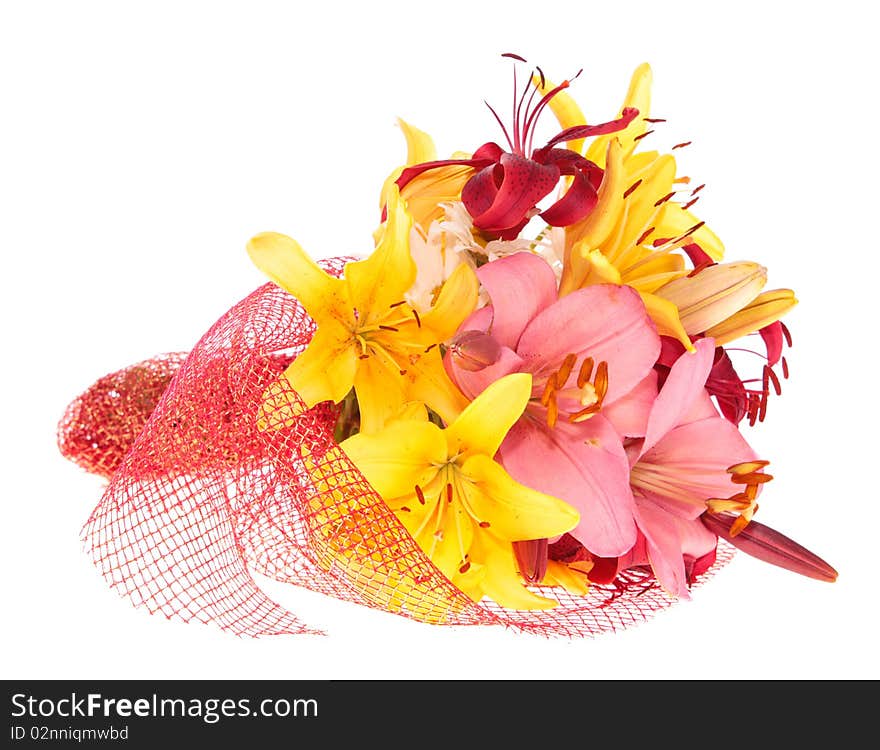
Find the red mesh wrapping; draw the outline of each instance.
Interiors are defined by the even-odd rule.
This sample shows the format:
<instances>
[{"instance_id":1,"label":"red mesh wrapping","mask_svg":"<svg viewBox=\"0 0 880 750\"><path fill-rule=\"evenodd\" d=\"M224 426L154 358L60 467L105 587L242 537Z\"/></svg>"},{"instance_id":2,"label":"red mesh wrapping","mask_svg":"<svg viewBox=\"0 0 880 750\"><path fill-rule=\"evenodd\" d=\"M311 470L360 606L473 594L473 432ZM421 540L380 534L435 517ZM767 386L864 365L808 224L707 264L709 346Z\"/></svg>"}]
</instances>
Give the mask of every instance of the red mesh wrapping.
<instances>
[{"instance_id":1,"label":"red mesh wrapping","mask_svg":"<svg viewBox=\"0 0 880 750\"><path fill-rule=\"evenodd\" d=\"M670 603L648 571L629 571L610 585L594 585L586 597L573 596L558 588L536 588L541 594L558 600L558 608L524 613L470 600L437 570L332 439L336 408L322 404L278 430L257 430L257 414L268 386L309 342L315 325L297 302L274 284L266 284L228 311L187 355L165 355L101 379L69 407L58 429L61 452L88 470L111 477L108 487L83 528L84 545L110 586L137 606L178 619L213 623L234 634L251 636L317 632L268 597L258 587L250 571L332 596L430 623L452 625L500 625L537 634L582 637L620 629L641 622ZM723 544L714 567L700 578L700 583L731 558L733 549ZM344 259L323 263L329 272L340 273ZM278 402L299 400L289 388ZM272 403L264 411L271 422Z\"/></svg>"}]
</instances>

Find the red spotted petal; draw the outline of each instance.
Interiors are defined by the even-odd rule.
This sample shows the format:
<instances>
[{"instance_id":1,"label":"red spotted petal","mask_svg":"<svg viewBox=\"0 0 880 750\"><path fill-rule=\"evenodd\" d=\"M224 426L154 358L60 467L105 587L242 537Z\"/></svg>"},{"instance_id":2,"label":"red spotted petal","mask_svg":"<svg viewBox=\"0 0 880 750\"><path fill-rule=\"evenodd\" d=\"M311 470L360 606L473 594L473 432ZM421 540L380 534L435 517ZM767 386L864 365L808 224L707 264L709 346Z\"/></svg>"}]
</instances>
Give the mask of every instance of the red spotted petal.
<instances>
[{"instance_id":1,"label":"red spotted petal","mask_svg":"<svg viewBox=\"0 0 880 750\"><path fill-rule=\"evenodd\" d=\"M559 167L561 175L573 175L582 172L597 191L603 179L604 170L596 164L577 153L567 148L553 148L548 150L542 149L535 152L533 159L543 164L554 164Z\"/></svg>"},{"instance_id":2,"label":"red spotted petal","mask_svg":"<svg viewBox=\"0 0 880 750\"><path fill-rule=\"evenodd\" d=\"M617 132L626 128L639 113L638 109L629 107L624 109L618 119L597 125L586 125L570 127L564 130L551 139L541 150L549 149L560 143L595 136Z\"/></svg>"},{"instance_id":3,"label":"red spotted petal","mask_svg":"<svg viewBox=\"0 0 880 750\"><path fill-rule=\"evenodd\" d=\"M487 142L478 148L474 153L472 157L475 160L479 160L483 159L495 162L499 161L504 151L499 145L493 142Z\"/></svg>"},{"instance_id":4,"label":"red spotted petal","mask_svg":"<svg viewBox=\"0 0 880 750\"><path fill-rule=\"evenodd\" d=\"M597 192L584 174L578 172L573 177L572 184L563 197L539 215L550 225L559 227L571 225L587 216L594 208L598 200Z\"/></svg>"},{"instance_id":5,"label":"red spotted petal","mask_svg":"<svg viewBox=\"0 0 880 750\"><path fill-rule=\"evenodd\" d=\"M503 171L499 164L493 164L484 168L471 177L465 184L462 190L461 198L465 207L472 217L479 216L491 208L498 194Z\"/></svg>"},{"instance_id":6,"label":"red spotted petal","mask_svg":"<svg viewBox=\"0 0 880 750\"><path fill-rule=\"evenodd\" d=\"M488 232L501 232L522 223L524 219L528 220L528 212L554 188L560 176L559 168L554 165L543 165L515 154L505 153L500 156L499 164L503 172L497 192L490 207L479 213L472 211L463 191L462 198L477 227ZM488 184L486 178L482 178L478 188L486 189ZM468 198L473 201L475 197L468 190ZM498 173L494 173L496 181Z\"/></svg>"}]
</instances>

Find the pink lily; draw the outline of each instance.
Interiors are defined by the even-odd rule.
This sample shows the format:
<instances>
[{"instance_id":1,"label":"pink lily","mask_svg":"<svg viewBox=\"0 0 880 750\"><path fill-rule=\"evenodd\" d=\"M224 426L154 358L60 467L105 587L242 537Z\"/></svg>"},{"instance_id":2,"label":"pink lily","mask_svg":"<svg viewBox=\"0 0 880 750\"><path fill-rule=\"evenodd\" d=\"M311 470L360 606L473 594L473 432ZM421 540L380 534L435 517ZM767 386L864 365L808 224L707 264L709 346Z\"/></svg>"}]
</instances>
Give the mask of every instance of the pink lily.
<instances>
[{"instance_id":1,"label":"pink lily","mask_svg":"<svg viewBox=\"0 0 880 750\"><path fill-rule=\"evenodd\" d=\"M532 396L521 419L511 428L498 453L508 472L521 483L564 500L581 512L581 522L571 533L595 555L613 557L626 553L636 541L635 504L629 480L629 465L619 432L603 414L648 379L660 349L660 339L638 294L627 286L595 285L573 292L558 300L555 273L545 260L529 253L519 253L485 264L476 272L491 301L464 322L446 357L446 367L465 395L474 398L494 381L511 372L529 372L533 378Z\"/></svg>"},{"instance_id":2,"label":"pink lily","mask_svg":"<svg viewBox=\"0 0 880 750\"><path fill-rule=\"evenodd\" d=\"M766 462L758 461L756 455L735 426L719 414L704 387L714 362L715 348L713 339L702 339L695 343L696 352L682 354L672 366L649 414L644 439L629 442L627 449L631 464L631 481L637 510L636 521L645 541L645 554L660 585L673 596L689 599L688 586L694 575L687 565L714 553L718 537L701 522L700 517L707 509L707 502L715 502L725 507L730 504L742 509L742 526L751 517L760 485L771 477L760 471ZM733 495L730 500L717 500Z\"/></svg>"},{"instance_id":3,"label":"pink lily","mask_svg":"<svg viewBox=\"0 0 880 750\"><path fill-rule=\"evenodd\" d=\"M474 226L488 234L497 235L503 240L514 239L537 211L536 205L555 188L561 176L570 177L570 185L563 196L539 215L550 226L567 226L583 219L597 204L597 191L604 173L600 167L577 152L559 145L564 143L623 130L638 114L638 109L626 108L618 119L603 124L574 126L561 131L540 148L532 148L534 128L542 111L556 95L571 84L567 79L546 94L532 107L536 86L527 102L528 85L519 96L514 71L513 125L509 132L493 108L489 107L503 131L509 151L493 142L488 142L479 147L470 158L431 161L407 167L396 181L401 190L412 180L428 170L448 166L467 166L476 171L465 184L460 198L473 219ZM520 56L508 54L504 55L525 62Z\"/></svg>"}]
</instances>

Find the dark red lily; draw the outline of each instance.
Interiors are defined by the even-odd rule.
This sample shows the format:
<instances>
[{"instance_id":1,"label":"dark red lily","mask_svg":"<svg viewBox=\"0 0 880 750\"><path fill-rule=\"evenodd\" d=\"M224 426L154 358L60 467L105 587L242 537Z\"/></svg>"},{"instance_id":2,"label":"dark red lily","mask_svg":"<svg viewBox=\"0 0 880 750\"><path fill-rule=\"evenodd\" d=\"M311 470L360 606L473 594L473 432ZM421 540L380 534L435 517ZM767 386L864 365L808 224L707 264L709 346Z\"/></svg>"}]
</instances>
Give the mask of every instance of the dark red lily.
<instances>
[{"instance_id":1,"label":"dark red lily","mask_svg":"<svg viewBox=\"0 0 880 750\"><path fill-rule=\"evenodd\" d=\"M618 119L597 125L584 125L567 128L552 138L541 148L531 148L535 125L543 110L556 95L570 85L570 80L565 80L546 94L532 107L538 88L534 87L527 102L528 85L519 96L514 72L514 97L512 134L504 125L493 108L487 104L501 127L510 151L493 142L487 142L478 148L470 159L437 160L411 166L403 170L396 183L401 190L412 180L428 170L453 165L472 167L476 172L463 187L461 198L476 227L486 234L504 239L513 239L535 214L552 226L567 226L583 219L593 208L598 200L597 191L604 173L600 167L573 150L559 146L565 142L621 131L639 114L636 108L625 108ZM564 195L544 211L537 211L537 204L555 188L562 176L571 177L571 183ZM520 56L508 54L504 55L525 62ZM538 69L543 84L543 73Z\"/></svg>"}]
</instances>

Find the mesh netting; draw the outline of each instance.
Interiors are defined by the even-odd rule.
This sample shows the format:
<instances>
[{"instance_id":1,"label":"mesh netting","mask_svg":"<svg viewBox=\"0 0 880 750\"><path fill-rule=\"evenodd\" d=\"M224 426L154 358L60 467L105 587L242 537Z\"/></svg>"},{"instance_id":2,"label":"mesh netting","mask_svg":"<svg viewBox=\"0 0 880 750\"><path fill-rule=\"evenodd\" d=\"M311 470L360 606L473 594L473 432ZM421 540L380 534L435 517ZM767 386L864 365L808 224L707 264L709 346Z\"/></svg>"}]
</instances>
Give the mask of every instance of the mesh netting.
<instances>
[{"instance_id":1,"label":"mesh netting","mask_svg":"<svg viewBox=\"0 0 880 750\"><path fill-rule=\"evenodd\" d=\"M333 440L336 407L322 404L265 432L256 428L259 409L271 424L274 409L300 400L284 381L265 405L267 388L310 341L315 324L293 298L273 284L266 284L228 311L187 354L163 355L102 378L69 406L58 430L61 452L90 471L109 477L109 485L82 530L87 552L110 585L134 604L171 618L213 623L232 633L249 636L317 632L263 593L252 577L253 572L341 599L429 623L451 625L498 625L535 634L583 637L621 629L643 621L671 603L647 570L629 570L610 585L593 585L587 597L574 596L558 588L534 587L538 593L558 600L557 608L541 611L511 611L488 602L474 603L438 571ZM716 564L698 580L703 581L731 559L733 548L720 545ZM329 272L340 274L343 259L323 263Z\"/></svg>"}]
</instances>

